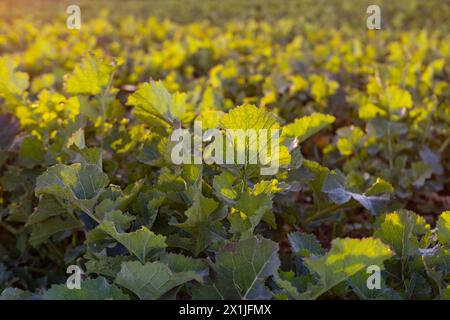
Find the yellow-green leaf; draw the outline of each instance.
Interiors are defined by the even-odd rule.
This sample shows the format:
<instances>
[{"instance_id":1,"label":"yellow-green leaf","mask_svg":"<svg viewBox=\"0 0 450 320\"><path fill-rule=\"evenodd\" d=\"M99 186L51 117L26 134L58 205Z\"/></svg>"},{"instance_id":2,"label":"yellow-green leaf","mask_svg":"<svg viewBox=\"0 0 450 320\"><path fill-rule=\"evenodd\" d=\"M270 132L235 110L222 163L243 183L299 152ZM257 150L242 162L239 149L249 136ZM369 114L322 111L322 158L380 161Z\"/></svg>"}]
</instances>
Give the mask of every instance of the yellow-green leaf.
<instances>
[{"instance_id":1,"label":"yellow-green leaf","mask_svg":"<svg viewBox=\"0 0 450 320\"><path fill-rule=\"evenodd\" d=\"M286 125L283 129L282 136L287 137L297 138L300 143L304 141L324 128L331 124L335 121L335 117L330 115L318 113L314 113L311 115L296 119L293 123Z\"/></svg>"},{"instance_id":2,"label":"yellow-green leaf","mask_svg":"<svg viewBox=\"0 0 450 320\"><path fill-rule=\"evenodd\" d=\"M8 57L0 57L0 97L3 97L8 103L15 104L19 102L22 95L29 86L29 78L27 73L15 71L16 64Z\"/></svg>"},{"instance_id":3,"label":"yellow-green leaf","mask_svg":"<svg viewBox=\"0 0 450 320\"><path fill-rule=\"evenodd\" d=\"M446 244L450 242L450 211L446 211L441 214L437 223L439 241L444 244Z\"/></svg>"},{"instance_id":4,"label":"yellow-green leaf","mask_svg":"<svg viewBox=\"0 0 450 320\"><path fill-rule=\"evenodd\" d=\"M101 58L89 53L83 59L75 68L71 74L67 75L65 81L66 91L71 94L81 94L96 95L102 92L107 86L110 80L111 74L115 68L112 64Z\"/></svg>"},{"instance_id":5,"label":"yellow-green leaf","mask_svg":"<svg viewBox=\"0 0 450 320\"><path fill-rule=\"evenodd\" d=\"M166 126L176 119L181 119L185 114L185 101L186 97L185 94L180 93L170 94L161 81L156 82L152 81L151 83L146 83L128 98L128 105L133 105L135 108L134 112L139 119L150 125Z\"/></svg>"},{"instance_id":6,"label":"yellow-green leaf","mask_svg":"<svg viewBox=\"0 0 450 320\"><path fill-rule=\"evenodd\" d=\"M382 268L385 260L391 257L393 253L390 248L378 239L371 238L359 239L354 239L347 238L343 239L337 239L333 240L331 248L329 252L323 256L319 257L313 257L305 258L304 260L309 270L317 274L319 279L318 284L312 287L308 295L309 298L317 298L323 293L371 265L376 265Z\"/></svg>"}]
</instances>

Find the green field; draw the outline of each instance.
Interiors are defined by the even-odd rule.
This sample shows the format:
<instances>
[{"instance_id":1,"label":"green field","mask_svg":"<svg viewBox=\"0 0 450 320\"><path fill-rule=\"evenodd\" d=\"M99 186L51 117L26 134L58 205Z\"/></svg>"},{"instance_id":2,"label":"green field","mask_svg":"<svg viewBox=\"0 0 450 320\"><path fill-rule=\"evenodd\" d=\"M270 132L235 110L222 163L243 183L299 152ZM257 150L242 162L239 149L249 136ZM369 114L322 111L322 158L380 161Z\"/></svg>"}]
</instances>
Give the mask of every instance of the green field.
<instances>
[{"instance_id":1,"label":"green field","mask_svg":"<svg viewBox=\"0 0 450 320\"><path fill-rule=\"evenodd\" d=\"M160 1L0 1L0 299L74 300L83 299L247 299L251 300L366 299L450 299L450 1L269 1ZM367 30L367 7L373 3L381 7L381 30ZM66 7L79 4L81 28L68 29ZM72 270L84 271L77 290L77 273ZM202 127L198 141L195 132L199 123ZM229 138L232 131L239 137Z\"/></svg>"}]
</instances>

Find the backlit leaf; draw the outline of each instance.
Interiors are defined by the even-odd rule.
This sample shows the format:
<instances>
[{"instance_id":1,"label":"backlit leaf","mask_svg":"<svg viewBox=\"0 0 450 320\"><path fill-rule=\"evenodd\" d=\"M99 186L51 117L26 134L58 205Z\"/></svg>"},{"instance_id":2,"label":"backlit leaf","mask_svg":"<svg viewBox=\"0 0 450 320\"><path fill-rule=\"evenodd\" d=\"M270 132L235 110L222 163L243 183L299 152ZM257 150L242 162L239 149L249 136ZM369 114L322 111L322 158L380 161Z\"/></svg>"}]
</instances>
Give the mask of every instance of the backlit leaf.
<instances>
[{"instance_id":1,"label":"backlit leaf","mask_svg":"<svg viewBox=\"0 0 450 320\"><path fill-rule=\"evenodd\" d=\"M336 117L329 115L318 113L313 113L312 115L303 117L301 118L297 118L294 122L283 127L282 136L294 138L297 138L299 143L300 143L306 140L310 137L334 122Z\"/></svg>"},{"instance_id":2,"label":"backlit leaf","mask_svg":"<svg viewBox=\"0 0 450 320\"><path fill-rule=\"evenodd\" d=\"M124 262L115 280L116 284L129 290L138 296L142 300L155 300L160 298L166 293L172 289L193 280L200 282L202 281L201 277L191 271L185 272L172 272L167 265L160 262L148 262L144 265L137 261Z\"/></svg>"},{"instance_id":3,"label":"backlit leaf","mask_svg":"<svg viewBox=\"0 0 450 320\"><path fill-rule=\"evenodd\" d=\"M309 270L318 275L318 283L310 288L306 295L310 298L317 298L322 294L352 276L361 271L365 271L366 267L370 265L376 265L382 267L384 261L394 255L387 245L383 244L379 239L368 238L362 239L352 239L346 238L344 239L336 239L332 241L332 245L330 251L322 257L312 257L304 259Z\"/></svg>"},{"instance_id":4,"label":"backlit leaf","mask_svg":"<svg viewBox=\"0 0 450 320\"><path fill-rule=\"evenodd\" d=\"M98 57L93 54L89 53L83 59L75 68L73 72L66 77L65 81L66 91L71 94L80 94L97 95L103 91L109 83L111 74L115 67L109 63L104 59Z\"/></svg>"}]
</instances>

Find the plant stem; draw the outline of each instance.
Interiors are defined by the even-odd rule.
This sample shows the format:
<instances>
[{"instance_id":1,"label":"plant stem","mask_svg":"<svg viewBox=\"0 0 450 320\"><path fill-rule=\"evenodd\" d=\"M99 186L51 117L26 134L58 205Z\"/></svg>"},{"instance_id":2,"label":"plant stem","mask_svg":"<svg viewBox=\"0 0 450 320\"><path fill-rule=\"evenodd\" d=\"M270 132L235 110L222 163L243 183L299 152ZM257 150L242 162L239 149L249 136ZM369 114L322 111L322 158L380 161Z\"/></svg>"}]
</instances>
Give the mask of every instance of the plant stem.
<instances>
[{"instance_id":1,"label":"plant stem","mask_svg":"<svg viewBox=\"0 0 450 320\"><path fill-rule=\"evenodd\" d=\"M322 216L327 214L333 211L346 208L348 206L349 206L346 202L346 204L334 204L331 206L330 206L318 211L312 215L308 217L304 220L302 224L305 225L306 225L312 221L321 217Z\"/></svg>"},{"instance_id":2,"label":"plant stem","mask_svg":"<svg viewBox=\"0 0 450 320\"><path fill-rule=\"evenodd\" d=\"M5 222L0 222L0 226L4 228L4 229L8 231L15 236L19 233L16 229L8 224L4 223Z\"/></svg>"},{"instance_id":3,"label":"plant stem","mask_svg":"<svg viewBox=\"0 0 450 320\"><path fill-rule=\"evenodd\" d=\"M104 143L105 128L106 116L106 97L108 93L111 86L112 82L115 72L112 72L109 79L107 86L103 92L101 99L101 108L102 116L101 114L102 119L101 124L101 148L103 151Z\"/></svg>"},{"instance_id":4,"label":"plant stem","mask_svg":"<svg viewBox=\"0 0 450 320\"><path fill-rule=\"evenodd\" d=\"M450 137L448 137L444 142L439 149L439 152L442 153L443 153L448 146L449 146L450 142Z\"/></svg>"},{"instance_id":5,"label":"plant stem","mask_svg":"<svg viewBox=\"0 0 450 320\"><path fill-rule=\"evenodd\" d=\"M389 164L390 170L393 170L394 165L393 162L393 155L392 144L391 127L389 122L388 124L388 146L389 160Z\"/></svg>"}]
</instances>

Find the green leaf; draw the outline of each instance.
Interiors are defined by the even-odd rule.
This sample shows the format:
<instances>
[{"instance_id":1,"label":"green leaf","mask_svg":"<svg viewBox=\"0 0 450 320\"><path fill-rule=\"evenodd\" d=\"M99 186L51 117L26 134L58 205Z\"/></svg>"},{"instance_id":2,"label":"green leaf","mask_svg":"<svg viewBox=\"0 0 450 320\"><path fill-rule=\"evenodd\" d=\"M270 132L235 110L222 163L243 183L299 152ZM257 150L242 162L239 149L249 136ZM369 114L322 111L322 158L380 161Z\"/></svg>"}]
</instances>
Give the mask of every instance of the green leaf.
<instances>
[{"instance_id":1,"label":"green leaf","mask_svg":"<svg viewBox=\"0 0 450 320\"><path fill-rule=\"evenodd\" d=\"M274 115L268 112L261 108L257 108L255 105L245 104L233 109L222 117L220 121L222 128L227 129L243 129L241 130L253 129L257 130L262 129L278 129L279 125Z\"/></svg>"},{"instance_id":2,"label":"green leaf","mask_svg":"<svg viewBox=\"0 0 450 320\"><path fill-rule=\"evenodd\" d=\"M122 191L118 186L110 185L101 195L98 199L98 203L95 207L95 213L98 218L116 222L116 226L127 230L129 222L135 220L135 217L121 213L122 211L126 211L130 205L134 204L144 186L144 180L139 180L129 185Z\"/></svg>"},{"instance_id":3,"label":"green leaf","mask_svg":"<svg viewBox=\"0 0 450 320\"><path fill-rule=\"evenodd\" d=\"M328 197L331 201L335 203L340 205L346 203L352 199L353 199L359 203L373 214L380 213L384 211L388 202L390 198L387 194L383 194L378 196L367 195L354 192L348 190L345 186L346 182L344 177L340 174L336 173L332 173L327 176L324 183L322 190Z\"/></svg>"},{"instance_id":4,"label":"green leaf","mask_svg":"<svg viewBox=\"0 0 450 320\"><path fill-rule=\"evenodd\" d=\"M138 118L149 125L168 126L168 124L172 124L174 120L180 120L185 114L185 95L181 93L170 94L161 81L156 82L152 81L151 83L146 83L128 98L127 104L135 107L134 112Z\"/></svg>"},{"instance_id":5,"label":"green leaf","mask_svg":"<svg viewBox=\"0 0 450 320\"><path fill-rule=\"evenodd\" d=\"M26 137L23 141L19 151L19 164L26 168L32 168L43 164L44 160L45 152L43 152L42 144L36 138L32 137Z\"/></svg>"},{"instance_id":6,"label":"green leaf","mask_svg":"<svg viewBox=\"0 0 450 320\"><path fill-rule=\"evenodd\" d=\"M68 211L55 197L47 195L42 196L36 209L28 218L26 225L31 227L31 234L29 240L31 245L35 247L39 246L42 243L47 240L52 236L58 233L70 230L82 229L82 225L79 220L72 215Z\"/></svg>"},{"instance_id":7,"label":"green leaf","mask_svg":"<svg viewBox=\"0 0 450 320\"><path fill-rule=\"evenodd\" d=\"M320 243L313 234L308 234L301 232L293 232L288 234L288 238L294 253L301 256L306 257L310 255L321 255L324 251Z\"/></svg>"},{"instance_id":8,"label":"green leaf","mask_svg":"<svg viewBox=\"0 0 450 320\"><path fill-rule=\"evenodd\" d=\"M450 300L450 285L448 285L443 294L444 300Z\"/></svg>"},{"instance_id":9,"label":"green leaf","mask_svg":"<svg viewBox=\"0 0 450 320\"><path fill-rule=\"evenodd\" d=\"M109 284L105 278L101 277L95 279L88 279L81 282L81 289L68 289L65 284L58 285L54 285L44 294L43 299L46 300L127 300L130 298L113 284Z\"/></svg>"},{"instance_id":10,"label":"green leaf","mask_svg":"<svg viewBox=\"0 0 450 320\"><path fill-rule=\"evenodd\" d=\"M254 185L252 193L256 196L260 194L266 194L272 196L272 195L281 191L285 189L282 189L284 188L279 186L279 182L276 178L271 180L262 180L257 183Z\"/></svg>"},{"instance_id":11,"label":"green leaf","mask_svg":"<svg viewBox=\"0 0 450 320\"><path fill-rule=\"evenodd\" d=\"M305 160L302 167L300 167L297 171L293 171L288 181L299 181L304 183L308 185L313 193L315 201L315 205L319 208L323 207L327 200L323 195L322 190L324 183L331 171L327 168L322 166L318 163L313 161Z\"/></svg>"},{"instance_id":12,"label":"green leaf","mask_svg":"<svg viewBox=\"0 0 450 320\"><path fill-rule=\"evenodd\" d=\"M290 164L291 160L291 156L288 149L285 145L278 145L278 151L276 151L276 140L272 145L273 133L279 134L280 127L275 115L263 109L250 104L244 104L231 110L221 118L220 123L221 128L227 131L225 150L233 150L240 154L245 154L245 160L247 171L252 172L259 168L263 173L267 168L267 175L272 175L273 169L264 166L269 162L274 163L278 162L278 167L284 167ZM264 145L260 144L260 138L264 133L260 130L266 130L267 138ZM268 150L265 159L261 158L262 156L261 150ZM236 139L241 133L246 142L240 139ZM249 130L255 130L256 135L252 135ZM236 130L236 136L231 130ZM273 151L277 152L277 154L272 154ZM253 136L257 141L253 141ZM256 162L257 165L251 164ZM279 130L274 132L271 130ZM236 138L234 142L232 138Z\"/></svg>"},{"instance_id":13,"label":"green leaf","mask_svg":"<svg viewBox=\"0 0 450 320\"><path fill-rule=\"evenodd\" d=\"M416 188L419 188L424 186L426 180L430 178L432 178L431 177L433 173L433 169L432 165L424 162L413 162L411 166L411 173L413 184Z\"/></svg>"},{"instance_id":14,"label":"green leaf","mask_svg":"<svg viewBox=\"0 0 450 320\"><path fill-rule=\"evenodd\" d=\"M181 176L171 173L170 169L169 169L165 167L161 169L160 174L158 178L157 186L160 191L167 192L167 193L172 192L179 192L184 191L188 188L185 181Z\"/></svg>"},{"instance_id":15,"label":"green leaf","mask_svg":"<svg viewBox=\"0 0 450 320\"><path fill-rule=\"evenodd\" d=\"M200 282L202 281L201 277L191 271L185 272L172 272L166 264L159 262L148 262L144 265L137 261L123 262L121 269L116 278L115 282L119 285L129 290L138 296L142 300L155 300L160 298L172 289L193 280Z\"/></svg>"},{"instance_id":16,"label":"green leaf","mask_svg":"<svg viewBox=\"0 0 450 320\"><path fill-rule=\"evenodd\" d=\"M27 226L31 226L38 223L45 221L47 219L55 216L66 215L68 214L67 210L64 206L59 203L55 197L47 195L43 195L40 199L38 205L36 209L28 218L27 222Z\"/></svg>"},{"instance_id":17,"label":"green leaf","mask_svg":"<svg viewBox=\"0 0 450 320\"><path fill-rule=\"evenodd\" d=\"M145 164L152 166L162 167L165 165L164 160L164 155L170 146L167 140L167 138L155 133L151 133L151 135L145 141L141 148L140 152L137 157L139 161Z\"/></svg>"},{"instance_id":18,"label":"green leaf","mask_svg":"<svg viewBox=\"0 0 450 320\"><path fill-rule=\"evenodd\" d=\"M67 148L69 148L73 145L75 145L77 148L82 149L86 148L85 140L85 136L84 129L82 128L80 128L74 132L68 139L66 145Z\"/></svg>"},{"instance_id":19,"label":"green leaf","mask_svg":"<svg viewBox=\"0 0 450 320\"><path fill-rule=\"evenodd\" d=\"M433 173L437 175L442 175L444 171L443 167L441 163L441 155L437 152L432 151L428 146L425 146L420 152L420 156L423 161L428 164L432 166L433 170Z\"/></svg>"},{"instance_id":20,"label":"green leaf","mask_svg":"<svg viewBox=\"0 0 450 320\"><path fill-rule=\"evenodd\" d=\"M47 171L37 178L35 191L37 195L45 194L54 196L57 198L65 200L75 205L80 209L84 211L91 211L97 199L106 186L109 182L107 175L103 172L99 166L91 164L83 164L77 163L69 166L60 164L50 167Z\"/></svg>"},{"instance_id":21,"label":"green leaf","mask_svg":"<svg viewBox=\"0 0 450 320\"><path fill-rule=\"evenodd\" d=\"M273 227L275 227L275 218L272 212L272 200L268 194L262 193L257 196L247 191L242 193L235 205L232 208L229 219L232 227L232 232L236 232L241 233L242 238L252 237L253 231L260 222L263 219Z\"/></svg>"},{"instance_id":22,"label":"green leaf","mask_svg":"<svg viewBox=\"0 0 450 320\"><path fill-rule=\"evenodd\" d=\"M325 100L327 96L334 94L339 86L337 82L329 79L325 76L322 76L317 74L313 74L308 78L311 84L310 88L311 94L317 102L321 103Z\"/></svg>"},{"instance_id":23,"label":"green leaf","mask_svg":"<svg viewBox=\"0 0 450 320\"><path fill-rule=\"evenodd\" d=\"M380 229L374 233L374 237L381 239L384 243L389 244L399 257L405 257L419 254L419 243L418 238L428 232L430 227L426 223L423 217L418 216L414 212L405 210L398 210L400 211L390 213L385 215L380 218L381 222Z\"/></svg>"},{"instance_id":24,"label":"green leaf","mask_svg":"<svg viewBox=\"0 0 450 320\"><path fill-rule=\"evenodd\" d=\"M369 101L364 101L366 102L362 103L358 113L360 118L364 120L369 120L376 117L377 115L384 116L386 115L386 111L383 109L374 104Z\"/></svg>"},{"instance_id":25,"label":"green leaf","mask_svg":"<svg viewBox=\"0 0 450 320\"><path fill-rule=\"evenodd\" d=\"M142 263L152 259L161 254L167 246L165 241L166 237L154 234L143 225L140 230L128 233L119 233L113 221L104 221L96 228L104 232L105 232L127 248L129 252L136 256Z\"/></svg>"},{"instance_id":26,"label":"green leaf","mask_svg":"<svg viewBox=\"0 0 450 320\"><path fill-rule=\"evenodd\" d=\"M88 260L85 265L87 274L95 274L103 276L110 278L114 278L121 269L121 264L129 258L124 256L119 255L113 257L107 256L106 249L98 253L89 252L86 256Z\"/></svg>"},{"instance_id":27,"label":"green leaf","mask_svg":"<svg viewBox=\"0 0 450 320\"><path fill-rule=\"evenodd\" d=\"M137 216L137 220L143 224L148 225L146 226L151 227L155 221L159 211L159 209L162 205L166 196L166 194L155 189L151 189L144 192L140 192L136 200L132 203L132 207L133 211Z\"/></svg>"},{"instance_id":28,"label":"green leaf","mask_svg":"<svg viewBox=\"0 0 450 320\"><path fill-rule=\"evenodd\" d=\"M189 193L193 194L193 205L184 213L187 218L184 222L176 224L177 227L181 228L191 234L193 238L192 240L194 245L192 250L196 256L213 242L220 239L215 232L212 224L221 217L213 214L219 207L219 203L212 199L202 195L198 189L198 185L189 189Z\"/></svg>"},{"instance_id":29,"label":"green leaf","mask_svg":"<svg viewBox=\"0 0 450 320\"><path fill-rule=\"evenodd\" d=\"M438 236L439 240L442 244L446 244L450 243L450 211L444 211L440 216L437 222Z\"/></svg>"},{"instance_id":30,"label":"green leaf","mask_svg":"<svg viewBox=\"0 0 450 320\"><path fill-rule=\"evenodd\" d=\"M354 275L350 278L348 282L353 291L360 299L364 299L390 300L401 300L402 298L400 294L394 290L388 287L385 282L385 278L383 274L381 274L380 285L381 285L380 289L369 289L367 285L367 281L370 274L364 271L363 271Z\"/></svg>"},{"instance_id":31,"label":"green leaf","mask_svg":"<svg viewBox=\"0 0 450 320\"><path fill-rule=\"evenodd\" d=\"M227 171L223 171L220 175L214 177L213 182L213 187L217 194L229 199L234 199L236 198L238 194L236 190L233 186L234 183L236 179L235 175Z\"/></svg>"},{"instance_id":32,"label":"green leaf","mask_svg":"<svg viewBox=\"0 0 450 320\"><path fill-rule=\"evenodd\" d=\"M313 299L317 298L324 293L340 283L361 271L365 270L369 265L376 265L381 268L384 261L392 256L393 254L389 247L381 242L379 239L370 238L360 239L353 239L347 238L343 239L333 239L330 251L322 257L314 257L304 258L305 263L310 271L318 275L318 283L309 289L305 296Z\"/></svg>"},{"instance_id":33,"label":"green leaf","mask_svg":"<svg viewBox=\"0 0 450 320\"><path fill-rule=\"evenodd\" d=\"M371 196L381 194L392 194L394 193L394 189L392 185L388 182L380 178L377 178L377 179L369 188L366 193L366 195Z\"/></svg>"},{"instance_id":34,"label":"green leaf","mask_svg":"<svg viewBox=\"0 0 450 320\"><path fill-rule=\"evenodd\" d=\"M274 274L280 265L278 254L278 245L273 241L266 239L251 238L237 243L229 243L218 253L213 268L215 274L215 278L211 280L212 284L202 287L197 287L195 294L198 297L204 296L204 291L211 292L215 292L214 297L219 297L222 299L240 299L245 300L266 299L270 299L273 294L265 285L265 281Z\"/></svg>"},{"instance_id":35,"label":"green leaf","mask_svg":"<svg viewBox=\"0 0 450 320\"><path fill-rule=\"evenodd\" d=\"M175 273L193 271L197 273L208 272L208 267L204 260L200 259L195 259L179 254L175 254L171 253L165 255L161 258L161 262L167 264L170 270Z\"/></svg>"},{"instance_id":36,"label":"green leaf","mask_svg":"<svg viewBox=\"0 0 450 320\"><path fill-rule=\"evenodd\" d=\"M282 272L280 271L274 275L274 281L279 288L282 289L283 294L286 295L286 301L290 296L292 299L299 300L304 300L304 298L299 292L299 290L293 280L296 280L300 278L295 278L295 276L293 272Z\"/></svg>"},{"instance_id":37,"label":"green leaf","mask_svg":"<svg viewBox=\"0 0 450 320\"><path fill-rule=\"evenodd\" d=\"M136 217L125 214L121 211L112 209L114 207L114 203L109 199L105 199L99 204L95 208L95 215L101 219L105 221L113 222L116 227L120 230L127 230L130 226L131 222L135 220Z\"/></svg>"},{"instance_id":38,"label":"green leaf","mask_svg":"<svg viewBox=\"0 0 450 320\"><path fill-rule=\"evenodd\" d=\"M0 57L0 97L2 97L10 104L16 105L20 103L22 96L29 85L29 78L27 73L21 72L16 72L15 70L16 64L10 58L5 56L6 57Z\"/></svg>"},{"instance_id":39,"label":"green leaf","mask_svg":"<svg viewBox=\"0 0 450 320\"><path fill-rule=\"evenodd\" d=\"M53 217L32 226L32 231L29 240L30 244L35 247L39 246L42 243L47 240L52 236L59 233L70 230L82 229L82 224L76 219L71 216L56 216L58 217Z\"/></svg>"},{"instance_id":40,"label":"green leaf","mask_svg":"<svg viewBox=\"0 0 450 320\"><path fill-rule=\"evenodd\" d=\"M76 66L73 72L66 77L65 81L66 91L71 94L79 94L96 95L102 92L107 86L110 80L111 74L115 68L114 66L103 59L96 56L94 54L88 53L83 59L81 63Z\"/></svg>"},{"instance_id":41,"label":"green leaf","mask_svg":"<svg viewBox=\"0 0 450 320\"><path fill-rule=\"evenodd\" d=\"M337 143L337 147L339 151L342 155L347 156L351 155L353 152L357 152L357 147L362 145L363 143L364 132L358 127L350 126L352 127L347 127L341 128L337 131L338 139Z\"/></svg>"},{"instance_id":42,"label":"green leaf","mask_svg":"<svg viewBox=\"0 0 450 320\"><path fill-rule=\"evenodd\" d=\"M385 103L390 110L394 111L403 108L411 108L412 106L412 100L411 96L409 92L397 86L393 85L391 85L386 89L385 96Z\"/></svg>"},{"instance_id":43,"label":"green leaf","mask_svg":"<svg viewBox=\"0 0 450 320\"><path fill-rule=\"evenodd\" d=\"M448 249L442 246L438 247L437 246L429 249L421 250L422 258L424 263L425 269L429 277L433 279L438 285L442 289L444 288L445 280L450 273L450 253Z\"/></svg>"},{"instance_id":44,"label":"green leaf","mask_svg":"<svg viewBox=\"0 0 450 320\"><path fill-rule=\"evenodd\" d=\"M4 289L0 296L0 301L5 300L33 300L37 298L33 293L16 288L7 288L5 289Z\"/></svg>"},{"instance_id":45,"label":"green leaf","mask_svg":"<svg viewBox=\"0 0 450 320\"><path fill-rule=\"evenodd\" d=\"M181 227L194 227L199 224L210 221L211 214L218 208L218 204L214 199L207 198L200 194L194 201L194 203L185 213L187 220L178 226Z\"/></svg>"},{"instance_id":46,"label":"green leaf","mask_svg":"<svg viewBox=\"0 0 450 320\"><path fill-rule=\"evenodd\" d=\"M84 164L95 164L99 166L101 169L103 160L102 157L102 150L98 148L85 148L83 149L78 151L81 157L81 161L80 162Z\"/></svg>"},{"instance_id":47,"label":"green leaf","mask_svg":"<svg viewBox=\"0 0 450 320\"><path fill-rule=\"evenodd\" d=\"M311 115L296 119L293 123L285 125L282 132L282 136L286 137L297 138L299 143L300 143L306 140L335 121L335 117L330 115L318 113L314 113Z\"/></svg>"},{"instance_id":48,"label":"green leaf","mask_svg":"<svg viewBox=\"0 0 450 320\"><path fill-rule=\"evenodd\" d=\"M72 230L81 229L82 225L79 220L72 215L68 211L55 197L47 195L42 196L36 209L28 218L26 225L31 227L31 234L29 240L32 246L36 247L54 235L65 231Z\"/></svg>"}]
</instances>

